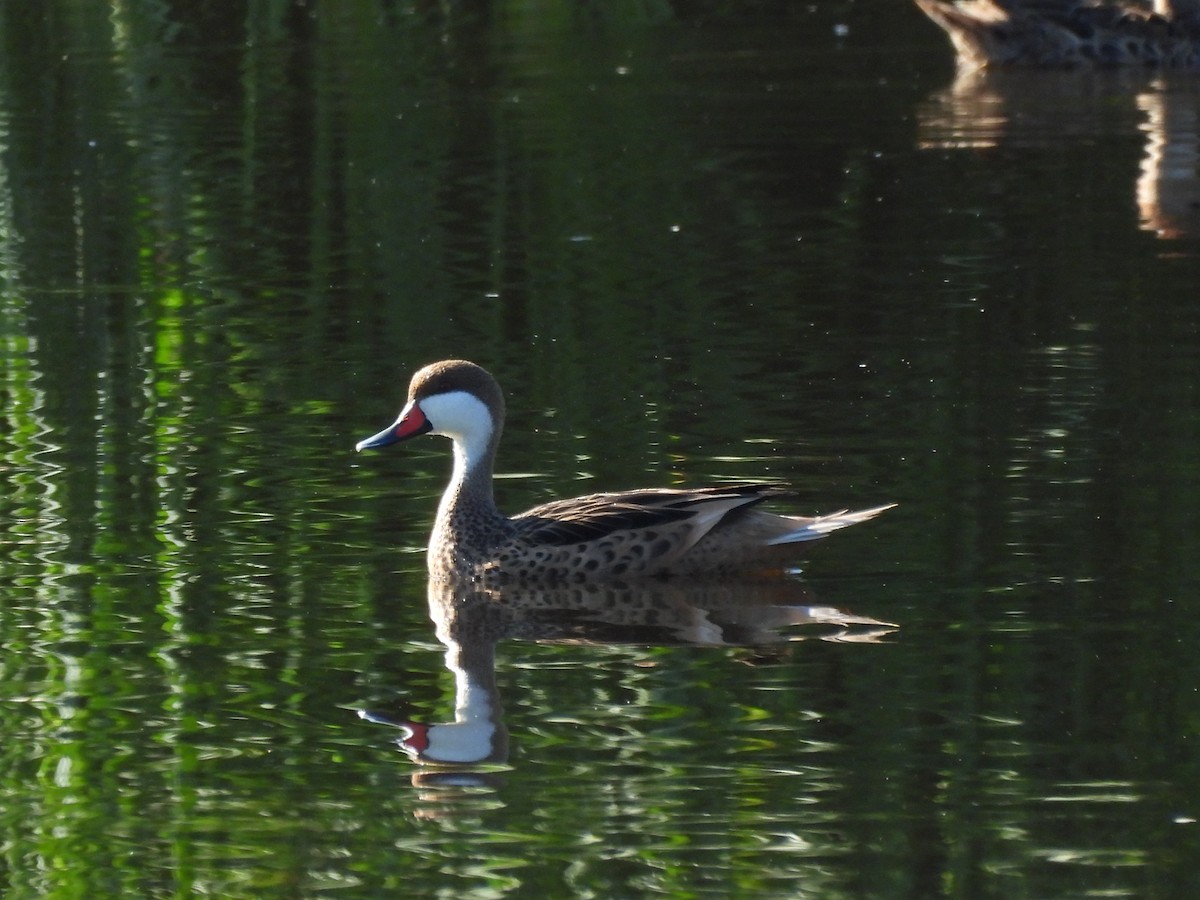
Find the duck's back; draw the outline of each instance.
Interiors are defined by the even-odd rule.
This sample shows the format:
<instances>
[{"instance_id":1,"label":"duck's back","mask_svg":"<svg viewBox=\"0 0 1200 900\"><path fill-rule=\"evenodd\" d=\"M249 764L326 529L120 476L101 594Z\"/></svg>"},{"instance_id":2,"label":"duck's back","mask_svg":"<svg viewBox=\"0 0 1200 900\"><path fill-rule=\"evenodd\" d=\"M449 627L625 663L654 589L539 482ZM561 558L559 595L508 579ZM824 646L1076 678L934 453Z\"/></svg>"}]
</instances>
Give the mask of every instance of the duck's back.
<instances>
[{"instance_id":1,"label":"duck's back","mask_svg":"<svg viewBox=\"0 0 1200 900\"><path fill-rule=\"evenodd\" d=\"M1162 0L1159 12L1135 4L1081 0L965 0L959 4L946 0L915 0L918 6L950 36L961 62L973 66L1020 66L1048 68L1140 66L1171 68L1196 68L1200 63L1200 0Z\"/></svg>"}]
</instances>

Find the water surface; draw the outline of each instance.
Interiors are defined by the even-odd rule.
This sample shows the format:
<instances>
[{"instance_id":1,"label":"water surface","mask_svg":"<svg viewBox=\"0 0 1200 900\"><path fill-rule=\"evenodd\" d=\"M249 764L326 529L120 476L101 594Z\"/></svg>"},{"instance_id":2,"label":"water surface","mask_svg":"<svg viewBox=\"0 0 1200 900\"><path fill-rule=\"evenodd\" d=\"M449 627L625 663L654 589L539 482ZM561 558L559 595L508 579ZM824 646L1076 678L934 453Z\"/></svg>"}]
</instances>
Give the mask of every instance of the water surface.
<instances>
[{"instance_id":1,"label":"water surface","mask_svg":"<svg viewBox=\"0 0 1200 900\"><path fill-rule=\"evenodd\" d=\"M9 488L0 495L0 843L6 896L532 896L1188 896L1197 892L1197 497L1198 361L1195 80L1106 74L957 80L942 35L905 4L565 4L242 4L233 12L66 1L0 16L0 462ZM359 458L352 445L393 419L412 369L446 355L476 359L500 377L511 409L497 495L506 510L593 490L764 478L793 486L797 513L900 502L882 519L835 536L771 595L529 598L454 619L432 608L421 555L450 460L434 439ZM447 769L412 760L390 720L445 725L464 702L503 732L477 764Z\"/></svg>"}]
</instances>

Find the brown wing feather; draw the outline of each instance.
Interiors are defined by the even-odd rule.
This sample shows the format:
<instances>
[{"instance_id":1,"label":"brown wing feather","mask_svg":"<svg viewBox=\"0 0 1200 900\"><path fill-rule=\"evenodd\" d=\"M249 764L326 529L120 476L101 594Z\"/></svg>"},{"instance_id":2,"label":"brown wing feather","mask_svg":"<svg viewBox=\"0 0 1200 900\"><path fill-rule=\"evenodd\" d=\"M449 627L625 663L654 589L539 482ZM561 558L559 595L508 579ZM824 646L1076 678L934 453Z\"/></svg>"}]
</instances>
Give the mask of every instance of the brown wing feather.
<instances>
[{"instance_id":1,"label":"brown wing feather","mask_svg":"<svg viewBox=\"0 0 1200 900\"><path fill-rule=\"evenodd\" d=\"M743 510L783 491L770 485L746 484L689 490L659 489L596 494L540 505L513 518L519 537L532 543L553 546L561 546L598 540L618 532L652 528L682 521L698 514L707 503L740 501L731 512Z\"/></svg>"}]
</instances>

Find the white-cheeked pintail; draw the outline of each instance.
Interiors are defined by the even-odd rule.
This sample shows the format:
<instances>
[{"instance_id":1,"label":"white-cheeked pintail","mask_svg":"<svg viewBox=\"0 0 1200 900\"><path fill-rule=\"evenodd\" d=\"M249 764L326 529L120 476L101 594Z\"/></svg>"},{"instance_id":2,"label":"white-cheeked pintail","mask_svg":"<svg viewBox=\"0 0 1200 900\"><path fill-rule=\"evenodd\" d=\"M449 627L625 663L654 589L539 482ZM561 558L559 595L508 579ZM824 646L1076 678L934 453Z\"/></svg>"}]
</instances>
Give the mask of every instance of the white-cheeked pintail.
<instances>
[{"instance_id":1,"label":"white-cheeked pintail","mask_svg":"<svg viewBox=\"0 0 1200 900\"><path fill-rule=\"evenodd\" d=\"M815 517L775 515L755 508L763 501L786 492L774 485L747 484L691 489L645 489L595 494L547 503L510 518L499 512L493 499L493 466L505 419L505 403L497 380L479 365L461 360L445 360L421 368L411 379L407 402L394 424L357 444L357 449L379 448L426 433L450 437L454 448L454 471L440 504L427 555L431 577L485 583L561 583L624 580L671 576L722 576L783 571L805 545L834 531L873 518L894 504Z\"/></svg>"}]
</instances>

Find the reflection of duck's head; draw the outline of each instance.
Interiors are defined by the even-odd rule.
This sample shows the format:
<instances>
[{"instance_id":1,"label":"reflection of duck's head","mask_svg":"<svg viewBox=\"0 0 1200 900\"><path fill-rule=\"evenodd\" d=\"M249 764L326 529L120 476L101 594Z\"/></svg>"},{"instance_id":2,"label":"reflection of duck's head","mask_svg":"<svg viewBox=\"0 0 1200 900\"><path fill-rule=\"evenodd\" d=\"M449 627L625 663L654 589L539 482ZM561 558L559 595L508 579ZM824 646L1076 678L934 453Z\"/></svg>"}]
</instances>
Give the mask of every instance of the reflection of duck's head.
<instances>
[{"instance_id":1,"label":"reflection of duck's head","mask_svg":"<svg viewBox=\"0 0 1200 900\"><path fill-rule=\"evenodd\" d=\"M1200 68L1200 4L1195 0L1156 0L1154 13L1134 3L1087 0L961 0L915 0L920 9L950 36L961 64L968 66L1024 66L1038 68L1099 67L1129 66L1186 69Z\"/></svg>"},{"instance_id":2,"label":"reflection of duck's head","mask_svg":"<svg viewBox=\"0 0 1200 900\"><path fill-rule=\"evenodd\" d=\"M729 575L782 569L807 544L842 528L871 519L889 506L816 517L774 515L754 508L782 491L764 483L692 489L646 489L591 495L548 503L509 519L495 508L492 482L494 459L505 417L504 399L496 381L485 369L465 360L445 360L424 367L412 376L407 402L394 424L357 444L359 450L382 447L423 434L440 434L453 440L455 464L451 481L443 496L429 548L428 564L433 575L469 581L521 581L548 584L666 576Z\"/></svg>"},{"instance_id":3,"label":"reflection of duck's head","mask_svg":"<svg viewBox=\"0 0 1200 900\"><path fill-rule=\"evenodd\" d=\"M486 715L480 718L439 724L428 724L406 719L394 719L383 713L365 710L359 715L366 720L395 727L403 733L396 743L414 762L429 765L466 765L487 762L502 762L507 758L508 748L507 733L501 722Z\"/></svg>"},{"instance_id":4,"label":"reflection of duck's head","mask_svg":"<svg viewBox=\"0 0 1200 900\"><path fill-rule=\"evenodd\" d=\"M404 712L394 713L373 709L360 712L360 716L370 721L396 727L403 733L396 743L416 762L431 765L463 765L476 763L505 761L508 753L508 734L503 722L503 712L495 675L495 645L498 635L490 616L474 617L441 616L435 605L444 595L433 587L437 582L431 580L430 598L432 611L438 623L439 635L446 647L445 661L447 669L454 675L455 703L453 721L431 724L414 720ZM468 608L486 613L489 607L468 602Z\"/></svg>"},{"instance_id":5,"label":"reflection of duck's head","mask_svg":"<svg viewBox=\"0 0 1200 900\"><path fill-rule=\"evenodd\" d=\"M468 722L428 725L409 721L402 726L408 733L397 742L414 761L430 764L457 764L476 763L496 759L495 741L498 731L496 723L489 721Z\"/></svg>"}]
</instances>

